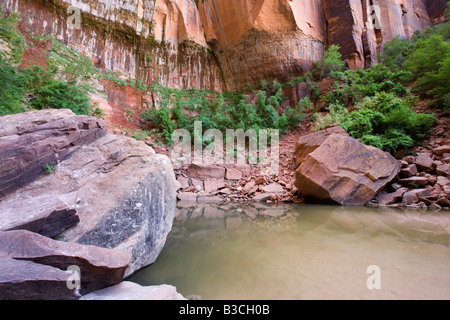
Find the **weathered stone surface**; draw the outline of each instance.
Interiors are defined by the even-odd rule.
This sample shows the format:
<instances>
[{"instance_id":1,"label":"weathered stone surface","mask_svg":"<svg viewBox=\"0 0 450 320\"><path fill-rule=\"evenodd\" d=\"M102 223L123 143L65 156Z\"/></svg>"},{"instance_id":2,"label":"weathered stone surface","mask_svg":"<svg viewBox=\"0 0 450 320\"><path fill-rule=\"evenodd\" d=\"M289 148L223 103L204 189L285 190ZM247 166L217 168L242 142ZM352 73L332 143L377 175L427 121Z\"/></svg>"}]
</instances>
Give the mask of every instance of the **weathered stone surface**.
<instances>
[{"instance_id":1,"label":"weathered stone surface","mask_svg":"<svg viewBox=\"0 0 450 320\"><path fill-rule=\"evenodd\" d=\"M439 197L437 203L438 204L442 207L449 208L450 208L450 195L445 196L443 195Z\"/></svg>"},{"instance_id":2,"label":"weathered stone surface","mask_svg":"<svg viewBox=\"0 0 450 320\"><path fill-rule=\"evenodd\" d=\"M218 196L211 196L199 195L197 199L198 202L201 203L219 203L224 201L225 200Z\"/></svg>"},{"instance_id":3,"label":"weathered stone surface","mask_svg":"<svg viewBox=\"0 0 450 320\"><path fill-rule=\"evenodd\" d=\"M438 178L437 176L437 181L436 183L442 187L449 186L450 186L450 179L447 179L449 178L443 176L439 176Z\"/></svg>"},{"instance_id":4,"label":"weathered stone surface","mask_svg":"<svg viewBox=\"0 0 450 320\"><path fill-rule=\"evenodd\" d=\"M22 198L18 202L15 198L7 201L0 202L0 231L15 230L23 229L38 233L45 236L52 237L57 235L66 229L78 223L79 219L75 206L76 194L70 194L65 196L57 196L49 194L45 194L40 196L26 199Z\"/></svg>"},{"instance_id":5,"label":"weathered stone surface","mask_svg":"<svg viewBox=\"0 0 450 320\"><path fill-rule=\"evenodd\" d=\"M445 154L446 153L450 153L450 145L443 145L445 146L440 146L434 149L433 152L437 155L441 155L441 156Z\"/></svg>"},{"instance_id":6,"label":"weathered stone surface","mask_svg":"<svg viewBox=\"0 0 450 320\"><path fill-rule=\"evenodd\" d=\"M281 194L284 192L284 188L280 185L276 183L273 183L263 187L262 190L265 193Z\"/></svg>"},{"instance_id":7,"label":"weathered stone surface","mask_svg":"<svg viewBox=\"0 0 450 320\"><path fill-rule=\"evenodd\" d=\"M75 300L80 298L80 294L74 289L69 289L67 283L70 279L71 274L57 268L28 261L18 260L10 258L0 257L0 300Z\"/></svg>"},{"instance_id":8,"label":"weathered stone surface","mask_svg":"<svg viewBox=\"0 0 450 320\"><path fill-rule=\"evenodd\" d=\"M208 180L204 181L205 188L205 192L209 193L217 191L220 189L225 187L225 181L223 180Z\"/></svg>"},{"instance_id":9,"label":"weathered stone surface","mask_svg":"<svg viewBox=\"0 0 450 320\"><path fill-rule=\"evenodd\" d=\"M316 149L332 134L340 134L345 136L349 136L344 129L340 126L336 126L331 128L315 132L311 134L303 136L296 142L295 151L295 162L297 167L303 162L308 155Z\"/></svg>"},{"instance_id":10,"label":"weathered stone surface","mask_svg":"<svg viewBox=\"0 0 450 320\"><path fill-rule=\"evenodd\" d=\"M429 190L425 189L417 189L409 191L403 194L403 202L407 204L412 204L418 202L420 196L421 197L426 197L430 195L431 194Z\"/></svg>"},{"instance_id":11,"label":"weathered stone surface","mask_svg":"<svg viewBox=\"0 0 450 320\"><path fill-rule=\"evenodd\" d=\"M234 167L233 168L241 172L244 178L250 176L251 172L251 166L248 164L236 164L232 166Z\"/></svg>"},{"instance_id":12,"label":"weathered stone surface","mask_svg":"<svg viewBox=\"0 0 450 320\"><path fill-rule=\"evenodd\" d=\"M435 22L439 22L439 18L443 16L445 11L446 11L447 7L446 5L448 1L446 0L425 0L425 1L430 18L432 18L434 23Z\"/></svg>"},{"instance_id":13,"label":"weathered stone surface","mask_svg":"<svg viewBox=\"0 0 450 320\"><path fill-rule=\"evenodd\" d=\"M320 146L305 157L304 161L300 164L296 172L296 180L295 184L301 195L308 199L333 202L345 205L364 205L379 191L387 185L399 173L401 165L390 154L373 147L364 145L353 138L338 134L332 134L326 138Z\"/></svg>"},{"instance_id":14,"label":"weathered stone surface","mask_svg":"<svg viewBox=\"0 0 450 320\"><path fill-rule=\"evenodd\" d=\"M448 163L446 164L442 164L437 166L436 171L437 174L443 176L450 176L450 164Z\"/></svg>"},{"instance_id":15,"label":"weathered stone surface","mask_svg":"<svg viewBox=\"0 0 450 320\"><path fill-rule=\"evenodd\" d=\"M196 202L197 200L197 194L193 192L181 192L179 193L178 194L178 199L182 201L189 201Z\"/></svg>"},{"instance_id":16,"label":"weathered stone surface","mask_svg":"<svg viewBox=\"0 0 450 320\"><path fill-rule=\"evenodd\" d=\"M125 276L144 266L153 263L164 245L167 234L171 229L176 200L175 178L171 162L166 156L158 155L147 144L126 137L107 134L88 144L78 145L70 157L60 163L52 174L42 176L37 180L21 188L20 193L13 193L6 197L4 201L18 201L39 197L45 194L57 197L76 192L76 207L80 221L77 225L63 232L59 237L67 241L126 251L132 253L132 260L126 272ZM97 125L96 120L87 119L84 123ZM57 122L63 124L72 122L62 119ZM46 125L55 125L54 121ZM55 144L60 142L55 137ZM41 113L44 118L47 113ZM28 114L22 114L25 118ZM61 139L65 142L65 136ZM57 125L54 130L58 131Z\"/></svg>"},{"instance_id":17,"label":"weathered stone surface","mask_svg":"<svg viewBox=\"0 0 450 320\"><path fill-rule=\"evenodd\" d=\"M226 171L226 179L229 180L238 180L242 179L243 175L241 171L234 169L228 168Z\"/></svg>"},{"instance_id":18,"label":"weathered stone surface","mask_svg":"<svg viewBox=\"0 0 450 320\"><path fill-rule=\"evenodd\" d=\"M191 178L204 179L224 179L225 175L225 168L219 166L200 164L202 165L195 164L191 164L188 169L188 173Z\"/></svg>"},{"instance_id":19,"label":"weathered stone surface","mask_svg":"<svg viewBox=\"0 0 450 320\"><path fill-rule=\"evenodd\" d=\"M420 171L430 172L434 170L433 162L432 158L431 158L429 153L418 153L416 158L415 163L417 167Z\"/></svg>"},{"instance_id":20,"label":"weathered stone surface","mask_svg":"<svg viewBox=\"0 0 450 320\"><path fill-rule=\"evenodd\" d=\"M199 10L207 41L220 61L227 82L228 88L241 87L247 83L257 83L259 75L267 79L277 78L281 81L300 75L312 67L313 62L321 58L323 52L324 32L324 24L320 0L298 0L294 1L278 0L208 0L199 2Z\"/></svg>"},{"instance_id":21,"label":"weathered stone surface","mask_svg":"<svg viewBox=\"0 0 450 320\"><path fill-rule=\"evenodd\" d=\"M250 190L252 190L256 185L255 181L253 180L245 184L245 185L242 190L242 192L246 194L250 192Z\"/></svg>"},{"instance_id":22,"label":"weathered stone surface","mask_svg":"<svg viewBox=\"0 0 450 320\"><path fill-rule=\"evenodd\" d=\"M403 178L408 178L414 176L418 173L417 166L414 164L410 164L412 165L409 165L405 168L401 169L399 176Z\"/></svg>"},{"instance_id":23,"label":"weathered stone surface","mask_svg":"<svg viewBox=\"0 0 450 320\"><path fill-rule=\"evenodd\" d=\"M123 278L126 269L131 261L131 253L115 250L67 242L56 241L29 231L22 230L12 231L0 232L0 257L7 257L19 260L27 260L44 265L48 265L65 271L71 266L76 266L80 268L80 278L81 282L80 293L84 294L119 283Z\"/></svg>"},{"instance_id":24,"label":"weathered stone surface","mask_svg":"<svg viewBox=\"0 0 450 320\"><path fill-rule=\"evenodd\" d=\"M272 196L272 194L268 193L260 193L262 194L255 195L253 198L253 200L258 202L259 201L264 201L271 200Z\"/></svg>"},{"instance_id":25,"label":"weathered stone surface","mask_svg":"<svg viewBox=\"0 0 450 320\"><path fill-rule=\"evenodd\" d=\"M62 40L90 57L99 68L121 72L149 84L158 78L167 87L219 90L241 87L248 83L257 83L259 76L282 81L301 75L312 68L314 62L322 58L325 45L338 44L351 67L361 67L374 60L383 43L398 35L404 38L410 38L415 30L422 30L431 24L431 20L442 16L445 9L445 0L379 0L375 1L321 0L168 0L136 1L102 0L81 1L77 0L54 0L50 9L43 1L7 0L3 2L7 12L14 11L27 18L29 23L38 34L44 32L57 35ZM76 33L70 29L68 23L73 22L65 13L69 4L80 9L83 19L93 23L82 23ZM380 8L380 27L372 28L369 9L372 4ZM115 96L120 95L119 90L108 88ZM121 104L110 101L110 109ZM141 53L145 45L145 54Z\"/></svg>"},{"instance_id":26,"label":"weathered stone surface","mask_svg":"<svg viewBox=\"0 0 450 320\"><path fill-rule=\"evenodd\" d=\"M394 192L390 193L383 191L378 194L377 193L376 199L380 205L389 205L397 202L401 200L405 192L409 191L408 190L407 188L399 188Z\"/></svg>"},{"instance_id":27,"label":"weathered stone surface","mask_svg":"<svg viewBox=\"0 0 450 320\"><path fill-rule=\"evenodd\" d=\"M423 176L415 176L413 177L402 179L399 180L399 183L405 186L423 186L428 184L428 178Z\"/></svg>"},{"instance_id":28,"label":"weathered stone surface","mask_svg":"<svg viewBox=\"0 0 450 320\"><path fill-rule=\"evenodd\" d=\"M179 176L177 180L180 184L183 189L185 189L189 187L190 186L189 183L189 178L183 176Z\"/></svg>"},{"instance_id":29,"label":"weathered stone surface","mask_svg":"<svg viewBox=\"0 0 450 320\"><path fill-rule=\"evenodd\" d=\"M51 112L45 111L41 114L37 111L23 114L9 115L0 118L0 125L3 129L0 138L0 198L33 181L44 174L44 166L57 163L66 159L83 145L88 144L106 134L106 124L101 120L86 116L79 116L67 111L56 111L54 116L47 120L46 116ZM26 120L29 116L31 122L26 125Z\"/></svg>"},{"instance_id":30,"label":"weathered stone surface","mask_svg":"<svg viewBox=\"0 0 450 320\"><path fill-rule=\"evenodd\" d=\"M125 281L116 285L84 295L80 300L187 300L182 295L178 293L175 287L169 285L151 286L148 287L142 286L133 282Z\"/></svg>"},{"instance_id":31,"label":"weathered stone surface","mask_svg":"<svg viewBox=\"0 0 450 320\"><path fill-rule=\"evenodd\" d=\"M161 80L162 84L169 87L220 90L224 88L220 69L213 56L208 54L200 15L195 0L153 0L149 1L95 0L88 1L70 0L54 0L50 8L44 1L7 0L5 4L7 11L15 11L24 17L28 17L28 22L38 34L44 32L57 35L59 39L79 50L96 62L96 67L123 73L128 77L139 79L148 84L157 79ZM83 21L77 30L70 29L69 23L74 23L74 19L68 19L66 12L69 5L80 9ZM120 103L115 103L114 98L108 97L112 105L120 106ZM120 90L111 90L114 95L118 95ZM146 46L145 54L141 54L143 46ZM127 104L123 109L131 107Z\"/></svg>"}]
</instances>

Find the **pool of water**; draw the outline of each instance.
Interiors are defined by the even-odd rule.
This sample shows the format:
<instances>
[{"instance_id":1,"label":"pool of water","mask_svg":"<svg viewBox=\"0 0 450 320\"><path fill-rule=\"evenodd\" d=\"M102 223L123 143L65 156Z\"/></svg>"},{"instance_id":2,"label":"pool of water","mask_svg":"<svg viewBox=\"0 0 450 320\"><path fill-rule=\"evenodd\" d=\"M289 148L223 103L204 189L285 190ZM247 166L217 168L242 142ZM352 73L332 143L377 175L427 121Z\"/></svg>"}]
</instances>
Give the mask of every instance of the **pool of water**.
<instances>
[{"instance_id":1,"label":"pool of water","mask_svg":"<svg viewBox=\"0 0 450 320\"><path fill-rule=\"evenodd\" d=\"M156 262L132 276L129 280L144 285L170 284L176 286L178 291L186 297L200 299L270 299L450 299L450 212L432 213L386 209L342 207L313 205L270 205L264 204L242 205L192 205L178 203L172 232L169 235L164 249Z\"/></svg>"}]
</instances>

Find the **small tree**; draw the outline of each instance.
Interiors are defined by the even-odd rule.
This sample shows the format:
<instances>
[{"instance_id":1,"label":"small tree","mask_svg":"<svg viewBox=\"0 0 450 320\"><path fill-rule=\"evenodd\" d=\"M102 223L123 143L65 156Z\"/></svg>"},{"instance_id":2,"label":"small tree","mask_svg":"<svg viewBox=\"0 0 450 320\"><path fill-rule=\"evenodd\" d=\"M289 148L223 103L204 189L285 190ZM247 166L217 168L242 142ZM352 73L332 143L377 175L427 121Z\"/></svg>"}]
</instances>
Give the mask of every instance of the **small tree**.
<instances>
[{"instance_id":1,"label":"small tree","mask_svg":"<svg viewBox=\"0 0 450 320\"><path fill-rule=\"evenodd\" d=\"M342 56L340 52L339 53L340 47L339 45L331 45L325 53L323 59L323 61L316 64L315 69L315 76L320 80L321 80L329 76L333 72L339 72L343 70L345 64L342 60Z\"/></svg>"}]
</instances>

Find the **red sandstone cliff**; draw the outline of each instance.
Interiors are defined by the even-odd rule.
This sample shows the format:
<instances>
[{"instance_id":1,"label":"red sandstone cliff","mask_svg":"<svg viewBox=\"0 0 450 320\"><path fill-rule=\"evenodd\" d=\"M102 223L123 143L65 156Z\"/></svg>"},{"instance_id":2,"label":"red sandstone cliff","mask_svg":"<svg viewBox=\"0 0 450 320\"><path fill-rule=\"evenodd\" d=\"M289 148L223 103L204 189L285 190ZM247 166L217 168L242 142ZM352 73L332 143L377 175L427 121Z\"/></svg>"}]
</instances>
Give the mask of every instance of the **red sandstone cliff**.
<instances>
[{"instance_id":1,"label":"red sandstone cliff","mask_svg":"<svg viewBox=\"0 0 450 320\"><path fill-rule=\"evenodd\" d=\"M220 90L237 88L249 83L256 83L260 77L282 80L295 77L309 70L314 62L322 57L324 49L331 44L339 44L344 57L351 68L361 68L376 62L376 55L382 48L383 43L398 35L404 38L410 38L415 30L422 30L440 20L445 9L446 0L214 0L128 0L54 0L51 5L48 1L5 0L1 2L7 12L14 11L20 14L37 34L52 33L65 43L77 49L93 59L99 67L120 72L149 84L159 78L162 84L169 87ZM80 9L81 21L79 28L69 29L68 22L71 15L66 12L69 6Z\"/></svg>"}]
</instances>

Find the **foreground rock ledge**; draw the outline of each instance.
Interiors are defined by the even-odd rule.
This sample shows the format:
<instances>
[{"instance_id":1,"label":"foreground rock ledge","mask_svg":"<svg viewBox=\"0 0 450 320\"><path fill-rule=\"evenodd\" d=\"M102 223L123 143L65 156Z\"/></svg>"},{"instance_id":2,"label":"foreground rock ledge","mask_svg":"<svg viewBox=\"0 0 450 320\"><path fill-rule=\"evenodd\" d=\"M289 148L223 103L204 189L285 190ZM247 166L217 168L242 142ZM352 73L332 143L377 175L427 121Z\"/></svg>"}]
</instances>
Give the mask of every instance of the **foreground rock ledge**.
<instances>
[{"instance_id":1,"label":"foreground rock ledge","mask_svg":"<svg viewBox=\"0 0 450 320\"><path fill-rule=\"evenodd\" d=\"M345 205L364 205L372 199L374 195L394 179L399 172L401 166L398 161L388 153L374 147L365 145L345 134L337 133L330 134L330 130L324 130L319 132L313 133L311 137L307 136L303 137L296 147L296 155L301 155L301 162L297 158L298 167L296 173L296 186L299 190L300 195L308 199ZM318 143L311 143L311 138ZM305 149L309 152L304 153Z\"/></svg>"},{"instance_id":2,"label":"foreground rock ledge","mask_svg":"<svg viewBox=\"0 0 450 320\"><path fill-rule=\"evenodd\" d=\"M131 253L92 246L56 241L29 231L21 230L14 231L0 232L0 257L11 258L18 260L28 260L41 265L46 265L66 271L70 266L77 266L80 271L80 294L84 294L116 284L122 281L125 271L131 260ZM3 275L0 274L0 283L4 283ZM52 291L50 289L45 296L52 295ZM42 283L42 286L48 287L48 283ZM37 279L40 273L35 273L34 275ZM24 278L30 275L29 271L27 275L23 274ZM4 291L0 286L0 292ZM24 291L23 296L28 295Z\"/></svg>"},{"instance_id":3,"label":"foreground rock ledge","mask_svg":"<svg viewBox=\"0 0 450 320\"><path fill-rule=\"evenodd\" d=\"M74 289L68 289L67 284L71 275L63 270L46 265L35 263L31 261L18 260L10 258L4 258L0 257L0 300L75 300L80 298L80 294Z\"/></svg>"},{"instance_id":4,"label":"foreground rock ledge","mask_svg":"<svg viewBox=\"0 0 450 320\"><path fill-rule=\"evenodd\" d=\"M21 159L28 173L22 173L17 181L10 178L10 174L21 171L21 167L17 165L5 167L8 174L0 175L0 185L4 186L0 199L3 205L0 214L0 226L4 226L2 230L28 229L66 242L124 251L131 254L131 261L125 273L124 277L154 262L165 244L166 237L171 229L176 202L175 177L170 159L165 156L156 154L154 150L144 143L127 137L107 134L103 120L82 116L77 116L69 110L46 110L19 114L0 118L0 154L5 157L3 151L10 150L16 159ZM49 161L55 161L51 172L45 175L42 168ZM42 206L28 205L25 209L20 203L32 203L37 199L42 199ZM56 210L57 215L52 214L60 205L64 210ZM52 197L57 205L52 210ZM48 229L40 230L49 225L53 228ZM20 209L20 220L16 213Z\"/></svg>"},{"instance_id":5,"label":"foreground rock ledge","mask_svg":"<svg viewBox=\"0 0 450 320\"><path fill-rule=\"evenodd\" d=\"M79 300L187 300L182 295L177 292L175 287L169 285L151 286L145 287L132 282L124 281L117 285L93 292L84 296Z\"/></svg>"}]
</instances>

